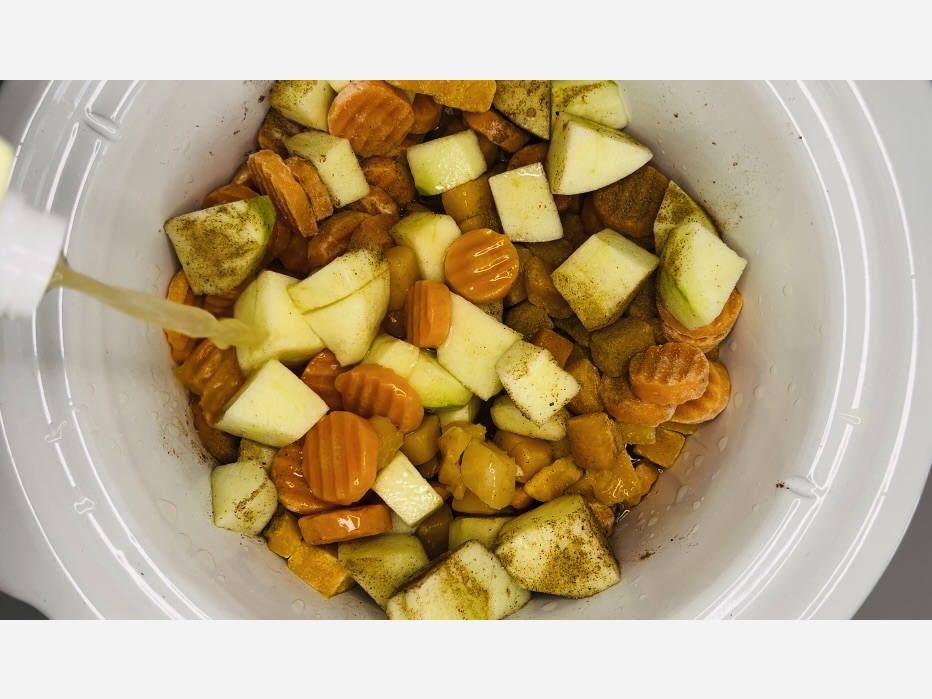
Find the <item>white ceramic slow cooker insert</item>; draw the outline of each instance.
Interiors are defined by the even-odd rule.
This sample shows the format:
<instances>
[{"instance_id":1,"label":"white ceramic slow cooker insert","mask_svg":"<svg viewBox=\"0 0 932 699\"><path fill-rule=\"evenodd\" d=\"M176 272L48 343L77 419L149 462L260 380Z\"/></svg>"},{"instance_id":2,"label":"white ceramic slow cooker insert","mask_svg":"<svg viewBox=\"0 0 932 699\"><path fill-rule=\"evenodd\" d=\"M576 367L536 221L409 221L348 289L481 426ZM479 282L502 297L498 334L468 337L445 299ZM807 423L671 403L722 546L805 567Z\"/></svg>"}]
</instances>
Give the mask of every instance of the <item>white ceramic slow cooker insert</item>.
<instances>
[{"instance_id":1,"label":"white ceramic slow cooker insert","mask_svg":"<svg viewBox=\"0 0 932 699\"><path fill-rule=\"evenodd\" d=\"M516 618L848 618L857 610L893 554L921 492L932 457L930 369L918 360L930 343L930 241L916 234L931 219L912 166L900 157L932 116L932 94L925 83L621 82L631 120L628 131L653 149L655 165L708 208L730 245L750 262L739 284L746 305L721 354L734 382L731 403L722 415L690 438L676 466L662 475L652 495L620 521L612 541L622 566L622 582L591 599L576 601L537 596ZM0 587L56 618L381 618L381 611L358 589L327 601L291 573L262 542L211 525L208 477L211 462L200 446L161 330L120 315L74 292L48 292L33 320L0 325L0 525ZM110 283L163 294L177 264L161 225L168 217L197 208L204 195L227 181L254 146L270 82L65 82L7 86L0 108L16 98L32 105L7 137L20 146L11 184L35 205L69 217L66 257L74 268Z\"/></svg>"}]
</instances>

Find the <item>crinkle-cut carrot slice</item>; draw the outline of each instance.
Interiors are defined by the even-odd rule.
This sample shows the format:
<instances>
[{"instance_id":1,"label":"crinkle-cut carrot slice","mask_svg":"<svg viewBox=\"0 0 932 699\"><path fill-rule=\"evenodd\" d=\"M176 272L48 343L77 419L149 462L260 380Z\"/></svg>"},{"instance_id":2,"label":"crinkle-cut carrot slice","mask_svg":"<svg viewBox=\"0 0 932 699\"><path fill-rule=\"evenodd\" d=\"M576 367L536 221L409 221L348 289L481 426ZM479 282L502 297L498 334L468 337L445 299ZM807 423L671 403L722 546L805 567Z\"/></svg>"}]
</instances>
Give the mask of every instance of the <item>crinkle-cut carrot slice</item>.
<instances>
[{"instance_id":1,"label":"crinkle-cut carrot slice","mask_svg":"<svg viewBox=\"0 0 932 699\"><path fill-rule=\"evenodd\" d=\"M380 80L353 80L337 94L330 107L328 114L328 127L332 135L348 139L357 156L366 157L386 154L403 142L414 122L414 114L412 106L404 92Z\"/></svg>"},{"instance_id":2,"label":"crinkle-cut carrot slice","mask_svg":"<svg viewBox=\"0 0 932 699\"><path fill-rule=\"evenodd\" d=\"M220 205L248 199L259 196L259 194L248 186L232 183L219 187L207 195L202 202L202 208L209 208Z\"/></svg>"},{"instance_id":3,"label":"crinkle-cut carrot slice","mask_svg":"<svg viewBox=\"0 0 932 699\"><path fill-rule=\"evenodd\" d=\"M399 221L398 217L387 214L380 214L371 216L362 222L351 235L347 247L347 252L367 247L375 246L386 252L396 245L391 233L391 229Z\"/></svg>"},{"instance_id":4,"label":"crinkle-cut carrot slice","mask_svg":"<svg viewBox=\"0 0 932 699\"><path fill-rule=\"evenodd\" d=\"M428 95L420 93L415 95L412 101L412 107L414 114L414 122L410 130L410 134L419 135L426 134L439 126L442 114L442 105Z\"/></svg>"},{"instance_id":5,"label":"crinkle-cut carrot slice","mask_svg":"<svg viewBox=\"0 0 932 699\"><path fill-rule=\"evenodd\" d=\"M301 184L296 180L290 168L278 154L269 150L261 150L249 156L248 163L252 175L261 193L269 196L275 206L276 211L297 231L304 237L310 237L317 234L317 221L308 196Z\"/></svg>"},{"instance_id":6,"label":"crinkle-cut carrot slice","mask_svg":"<svg viewBox=\"0 0 932 699\"><path fill-rule=\"evenodd\" d=\"M303 473L311 492L321 500L346 506L356 502L372 487L377 474L378 438L375 430L367 420L356 414L344 411L333 411L326 415L312 427L305 437L303 452Z\"/></svg>"},{"instance_id":7,"label":"crinkle-cut carrot slice","mask_svg":"<svg viewBox=\"0 0 932 699\"><path fill-rule=\"evenodd\" d=\"M494 110L490 110L482 112L472 112L464 111L462 116L465 122L470 128L484 136L497 146L510 153L514 153L520 150L530 140L530 135Z\"/></svg>"},{"instance_id":8,"label":"crinkle-cut carrot slice","mask_svg":"<svg viewBox=\"0 0 932 699\"><path fill-rule=\"evenodd\" d=\"M239 450L240 438L212 427L208 425L199 402L192 403L193 422L202 444L209 454L221 464L231 463L237 460Z\"/></svg>"},{"instance_id":9,"label":"crinkle-cut carrot slice","mask_svg":"<svg viewBox=\"0 0 932 699\"><path fill-rule=\"evenodd\" d=\"M279 501L283 507L296 514L303 515L317 513L336 508L338 505L321 499L313 494L304 475L303 456L303 445L296 442L279 449L270 466L269 471L270 477L277 489Z\"/></svg>"},{"instance_id":10,"label":"crinkle-cut carrot slice","mask_svg":"<svg viewBox=\"0 0 932 699\"><path fill-rule=\"evenodd\" d=\"M648 402L663 404L679 404L698 398L705 392L709 378L709 361L698 347L686 343L676 342L669 342L661 345L654 345L632 356L629 366L629 380L632 391L640 398Z\"/></svg>"},{"instance_id":11,"label":"crinkle-cut carrot slice","mask_svg":"<svg viewBox=\"0 0 932 699\"><path fill-rule=\"evenodd\" d=\"M345 409L367 418L378 414L388 418L403 432L407 433L417 428L423 418L424 410L418 394L408 381L392 370L375 364L358 365L335 378L335 386L342 396Z\"/></svg>"},{"instance_id":12,"label":"crinkle-cut carrot slice","mask_svg":"<svg viewBox=\"0 0 932 699\"><path fill-rule=\"evenodd\" d=\"M451 288L472 303L488 303L503 299L514 285L519 275L519 259L517 249L508 237L489 228L474 229L458 237L448 248L444 263L444 273Z\"/></svg>"},{"instance_id":13,"label":"crinkle-cut carrot slice","mask_svg":"<svg viewBox=\"0 0 932 699\"><path fill-rule=\"evenodd\" d=\"M320 176L315 166L308 160L299 156L293 156L284 160L295 179L302 187L308 197L315 217L318 222L332 215L334 210L329 191Z\"/></svg>"},{"instance_id":14,"label":"crinkle-cut carrot slice","mask_svg":"<svg viewBox=\"0 0 932 699\"><path fill-rule=\"evenodd\" d=\"M612 377L604 374L599 381L598 388L598 394L607 413L619 421L637 425L656 426L671 419L676 409L676 404L663 405L644 401L633 393L627 376Z\"/></svg>"},{"instance_id":15,"label":"crinkle-cut carrot slice","mask_svg":"<svg viewBox=\"0 0 932 699\"><path fill-rule=\"evenodd\" d=\"M186 388L199 397L201 406L208 424L213 426L228 402L244 383L245 378L237 362L235 348L231 347L221 350L209 339L201 340L186 360L173 370L176 376Z\"/></svg>"},{"instance_id":16,"label":"crinkle-cut carrot slice","mask_svg":"<svg viewBox=\"0 0 932 699\"><path fill-rule=\"evenodd\" d=\"M336 213L322 222L318 234L308 241L307 250L308 265L313 269L319 268L328 264L346 251L351 236L370 215L359 211L344 210Z\"/></svg>"},{"instance_id":17,"label":"crinkle-cut carrot slice","mask_svg":"<svg viewBox=\"0 0 932 699\"><path fill-rule=\"evenodd\" d=\"M706 391L700 397L677 406L672 419L678 423L687 424L699 424L714 419L724 410L729 401L731 393L731 383L729 374L726 367L718 362L709 361L709 381Z\"/></svg>"},{"instance_id":18,"label":"crinkle-cut carrot slice","mask_svg":"<svg viewBox=\"0 0 932 699\"><path fill-rule=\"evenodd\" d=\"M359 211L373 215L390 215L396 219L396 223L400 216L400 210L398 204L381 188L370 185L369 193L346 206L348 210Z\"/></svg>"},{"instance_id":19,"label":"crinkle-cut carrot slice","mask_svg":"<svg viewBox=\"0 0 932 699\"><path fill-rule=\"evenodd\" d=\"M203 297L202 307L213 315L218 318L223 318L232 317L235 303L245 288L252 282L254 277L250 276L235 288L227 292L220 294L208 294Z\"/></svg>"},{"instance_id":20,"label":"crinkle-cut carrot slice","mask_svg":"<svg viewBox=\"0 0 932 699\"><path fill-rule=\"evenodd\" d=\"M422 348L435 348L445 340L449 332L452 313L452 302L449 288L441 282L428 280L419 280L413 284L408 293L405 307L406 317L405 325L408 342Z\"/></svg>"},{"instance_id":21,"label":"crinkle-cut carrot slice","mask_svg":"<svg viewBox=\"0 0 932 699\"><path fill-rule=\"evenodd\" d=\"M658 297L657 302L657 307L664 334L669 340L674 341L688 342L697 346L705 352L720 344L731 331L743 307L743 296L734 288L720 313L710 324L693 329L688 329L677 320L666 308Z\"/></svg>"},{"instance_id":22,"label":"crinkle-cut carrot slice","mask_svg":"<svg viewBox=\"0 0 932 699\"><path fill-rule=\"evenodd\" d=\"M374 156L361 161L361 167L366 181L372 187L377 187L385 192L400 206L404 206L414 201L416 191L412 174L406 163L387 156Z\"/></svg>"},{"instance_id":23,"label":"crinkle-cut carrot slice","mask_svg":"<svg viewBox=\"0 0 932 699\"><path fill-rule=\"evenodd\" d=\"M203 298L195 294L191 288L183 269L179 269L173 276L169 284L166 295L167 299L174 302L192 306L200 307L203 302ZM198 343L197 338L192 338L172 330L165 330L165 336L170 348L170 355L173 362L180 364L188 358Z\"/></svg>"},{"instance_id":24,"label":"crinkle-cut carrot slice","mask_svg":"<svg viewBox=\"0 0 932 699\"><path fill-rule=\"evenodd\" d=\"M343 410L342 396L335 386L335 378L348 369L339 363L332 351L328 349L324 349L310 360L303 371L300 377L305 384L321 397L331 410Z\"/></svg>"},{"instance_id":25,"label":"crinkle-cut carrot slice","mask_svg":"<svg viewBox=\"0 0 932 699\"><path fill-rule=\"evenodd\" d=\"M483 112L490 109L496 90L496 81L492 80L389 80L388 83L403 90L408 90L431 96L440 104L465 111Z\"/></svg>"},{"instance_id":26,"label":"crinkle-cut carrot slice","mask_svg":"<svg viewBox=\"0 0 932 699\"><path fill-rule=\"evenodd\" d=\"M388 532L392 526L390 510L387 505L378 503L369 505L333 510L319 514L307 515L298 519L298 524L305 542L312 545L322 545L341 542Z\"/></svg>"}]
</instances>

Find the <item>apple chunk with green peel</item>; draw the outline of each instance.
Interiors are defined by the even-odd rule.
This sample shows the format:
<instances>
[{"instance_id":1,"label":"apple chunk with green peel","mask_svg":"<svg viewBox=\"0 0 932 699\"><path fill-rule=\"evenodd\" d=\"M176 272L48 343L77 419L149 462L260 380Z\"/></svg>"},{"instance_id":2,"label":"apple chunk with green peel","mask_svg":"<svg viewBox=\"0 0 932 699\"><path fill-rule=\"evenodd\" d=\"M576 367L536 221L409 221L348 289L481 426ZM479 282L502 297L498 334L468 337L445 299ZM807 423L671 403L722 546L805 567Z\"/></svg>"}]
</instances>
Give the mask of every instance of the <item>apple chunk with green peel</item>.
<instances>
[{"instance_id":1,"label":"apple chunk with green peel","mask_svg":"<svg viewBox=\"0 0 932 699\"><path fill-rule=\"evenodd\" d=\"M449 215L425 211L408 214L392 227L391 234L394 241L399 245L407 246L414 251L421 279L441 282L445 280L443 267L447 250L454 240L459 237L462 233L455 220Z\"/></svg>"},{"instance_id":2,"label":"apple chunk with green peel","mask_svg":"<svg viewBox=\"0 0 932 699\"><path fill-rule=\"evenodd\" d=\"M494 424L498 429L524 436L552 441L562 440L566 435L567 429L567 422L571 415L568 410L562 408L541 424L537 424L524 415L508 394L504 394L496 398L490 407L491 418Z\"/></svg>"},{"instance_id":3,"label":"apple chunk with green peel","mask_svg":"<svg viewBox=\"0 0 932 699\"><path fill-rule=\"evenodd\" d=\"M545 242L563 238L563 227L543 165L539 163L534 163L492 176L488 181L502 226L502 232L513 242Z\"/></svg>"},{"instance_id":4,"label":"apple chunk with green peel","mask_svg":"<svg viewBox=\"0 0 932 699\"><path fill-rule=\"evenodd\" d=\"M497 536L493 550L504 566L520 585L532 591L574 598L581 598L593 595L617 583L620 579L619 566L604 531L581 495L574 494L560 496L516 517L502 526Z\"/></svg>"},{"instance_id":5,"label":"apple chunk with green peel","mask_svg":"<svg viewBox=\"0 0 932 699\"><path fill-rule=\"evenodd\" d=\"M551 97L552 117L555 121L558 114L563 113L584 118L614 129L623 130L628 124L628 116L618 83L611 80L554 80L551 85Z\"/></svg>"},{"instance_id":6,"label":"apple chunk with green peel","mask_svg":"<svg viewBox=\"0 0 932 699\"><path fill-rule=\"evenodd\" d=\"M277 360L270 360L250 376L228 404L223 414L214 426L219 430L263 444L280 448L292 443L307 433L328 411L328 405L295 374Z\"/></svg>"},{"instance_id":7,"label":"apple chunk with green peel","mask_svg":"<svg viewBox=\"0 0 932 699\"><path fill-rule=\"evenodd\" d=\"M554 285L576 314L582 324L590 331L606 326L618 319L642 285L659 264L659 258L613 230L605 229L590 237L559 266L551 273Z\"/></svg>"},{"instance_id":8,"label":"apple chunk with green peel","mask_svg":"<svg viewBox=\"0 0 932 699\"><path fill-rule=\"evenodd\" d=\"M174 217L165 222L164 227L191 287L195 294L223 294L233 291L257 269L264 255L276 217L274 206L267 195L215 206Z\"/></svg>"},{"instance_id":9,"label":"apple chunk with green peel","mask_svg":"<svg viewBox=\"0 0 932 699\"><path fill-rule=\"evenodd\" d=\"M261 462L249 459L215 467L211 472L210 480L213 521L216 526L230 530L255 536L261 532L272 518L278 506L278 495L277 490Z\"/></svg>"},{"instance_id":10,"label":"apple chunk with green peel","mask_svg":"<svg viewBox=\"0 0 932 699\"><path fill-rule=\"evenodd\" d=\"M403 583L429 564L429 560L421 541L412 533L386 533L345 542L338 544L337 556L354 579L384 611L388 600Z\"/></svg>"},{"instance_id":11,"label":"apple chunk with green peel","mask_svg":"<svg viewBox=\"0 0 932 699\"><path fill-rule=\"evenodd\" d=\"M256 344L236 346L237 361L245 374L250 373L271 359L276 359L289 367L306 362L323 349L325 344L310 328L294 304L287 290L297 283L292 277L266 269L248 285L234 304L233 317L264 334L264 340Z\"/></svg>"},{"instance_id":12,"label":"apple chunk with green peel","mask_svg":"<svg viewBox=\"0 0 932 699\"><path fill-rule=\"evenodd\" d=\"M441 365L465 386L483 400L488 400L503 388L494 364L512 344L521 339L522 335L500 322L457 294L451 294L452 308L450 330L445 340L437 348L437 359Z\"/></svg>"},{"instance_id":13,"label":"apple chunk with green peel","mask_svg":"<svg viewBox=\"0 0 932 699\"><path fill-rule=\"evenodd\" d=\"M283 143L290 154L304 157L313 164L327 189L335 207L341 208L369 194L370 188L357 158L348 140L319 130L308 130L285 139Z\"/></svg>"},{"instance_id":14,"label":"apple chunk with green peel","mask_svg":"<svg viewBox=\"0 0 932 699\"><path fill-rule=\"evenodd\" d=\"M482 175L487 170L487 163L480 147L476 133L470 129L411 146L406 153L407 160L416 188L421 195L431 196L441 194Z\"/></svg>"},{"instance_id":15,"label":"apple chunk with green peel","mask_svg":"<svg viewBox=\"0 0 932 699\"><path fill-rule=\"evenodd\" d=\"M404 584L389 599L386 605L386 613L389 619L458 620L498 620L517 612L530 601L530 593L516 582L493 553L474 539L439 557L426 569Z\"/></svg>"},{"instance_id":16,"label":"apple chunk with green peel","mask_svg":"<svg viewBox=\"0 0 932 699\"><path fill-rule=\"evenodd\" d=\"M500 530L513 517L497 517L462 516L454 518L450 525L448 535L448 549L453 550L468 540L475 539L488 548L491 549Z\"/></svg>"},{"instance_id":17,"label":"apple chunk with green peel","mask_svg":"<svg viewBox=\"0 0 932 699\"><path fill-rule=\"evenodd\" d=\"M290 120L307 127L322 131L328 131L327 115L337 93L327 80L282 80L277 83L269 96L270 105Z\"/></svg>"},{"instance_id":18,"label":"apple chunk with green peel","mask_svg":"<svg viewBox=\"0 0 932 699\"><path fill-rule=\"evenodd\" d=\"M349 366L357 363L365 356L378 332L387 311L390 293L390 272L386 269L382 274L348 296L327 306L314 309L303 314L304 319L334 354L338 362L343 366Z\"/></svg>"},{"instance_id":19,"label":"apple chunk with green peel","mask_svg":"<svg viewBox=\"0 0 932 699\"><path fill-rule=\"evenodd\" d=\"M720 313L748 263L704 225L693 220L675 228L670 234L661 254L657 285L657 293L664 306L678 321L691 330L710 324Z\"/></svg>"},{"instance_id":20,"label":"apple chunk with green peel","mask_svg":"<svg viewBox=\"0 0 932 699\"><path fill-rule=\"evenodd\" d=\"M308 277L289 288L289 293L297 308L302 312L306 312L329 305L351 295L385 273L389 268L382 251L377 247L366 246L342 254Z\"/></svg>"},{"instance_id":21,"label":"apple chunk with green peel","mask_svg":"<svg viewBox=\"0 0 932 699\"><path fill-rule=\"evenodd\" d=\"M690 222L696 222L705 226L711 231L717 234L716 227L704 209L697 203L674 181L670 180L659 210L655 218L653 229L656 254L660 255L664 247L670 232L680 225Z\"/></svg>"},{"instance_id":22,"label":"apple chunk with green peel","mask_svg":"<svg viewBox=\"0 0 932 699\"><path fill-rule=\"evenodd\" d=\"M573 376L562 369L549 351L523 340L518 340L496 361L496 370L505 390L522 413L532 421L539 425L544 423L558 413L580 391L580 385Z\"/></svg>"},{"instance_id":23,"label":"apple chunk with green peel","mask_svg":"<svg viewBox=\"0 0 932 699\"><path fill-rule=\"evenodd\" d=\"M652 153L648 147L625 133L577 116L562 113L557 116L552 125L551 140L546 159L546 168L552 192L556 194L572 195L594 191L622 179L650 161Z\"/></svg>"}]
</instances>

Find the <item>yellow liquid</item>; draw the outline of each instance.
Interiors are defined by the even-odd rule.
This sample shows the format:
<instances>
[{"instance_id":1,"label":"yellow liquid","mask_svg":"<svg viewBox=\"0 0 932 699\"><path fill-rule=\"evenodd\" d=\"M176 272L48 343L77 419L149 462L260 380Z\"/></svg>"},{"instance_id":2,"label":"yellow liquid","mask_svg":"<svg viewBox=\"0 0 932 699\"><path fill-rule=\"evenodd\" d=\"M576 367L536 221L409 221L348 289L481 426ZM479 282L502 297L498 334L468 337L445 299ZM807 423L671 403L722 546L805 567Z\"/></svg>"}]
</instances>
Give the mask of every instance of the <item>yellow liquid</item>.
<instances>
[{"instance_id":1,"label":"yellow liquid","mask_svg":"<svg viewBox=\"0 0 932 699\"><path fill-rule=\"evenodd\" d=\"M202 309L170 301L157 295L109 285L71 269L64 260L59 260L49 286L70 288L90 296L127 315L194 338L210 338L221 350L230 346L254 344L262 339L261 335L253 328L239 320L231 318L217 319L210 313Z\"/></svg>"}]
</instances>

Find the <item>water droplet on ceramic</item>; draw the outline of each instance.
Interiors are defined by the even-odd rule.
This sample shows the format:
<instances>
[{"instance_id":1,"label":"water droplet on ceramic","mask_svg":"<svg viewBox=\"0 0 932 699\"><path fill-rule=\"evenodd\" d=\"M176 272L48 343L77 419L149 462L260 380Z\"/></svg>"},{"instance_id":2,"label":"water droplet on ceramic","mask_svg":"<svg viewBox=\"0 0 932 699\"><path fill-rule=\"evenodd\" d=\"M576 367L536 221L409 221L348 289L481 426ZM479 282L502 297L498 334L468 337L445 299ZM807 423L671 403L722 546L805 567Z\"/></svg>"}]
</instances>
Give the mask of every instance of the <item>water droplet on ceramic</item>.
<instances>
[{"instance_id":1,"label":"water droplet on ceramic","mask_svg":"<svg viewBox=\"0 0 932 699\"><path fill-rule=\"evenodd\" d=\"M647 526L653 526L659 521L657 517L653 515L647 522Z\"/></svg>"},{"instance_id":2,"label":"water droplet on ceramic","mask_svg":"<svg viewBox=\"0 0 932 699\"><path fill-rule=\"evenodd\" d=\"M217 582L221 583L225 583L225 576L222 574L218 574L216 580L217 578Z\"/></svg>"},{"instance_id":3,"label":"water droplet on ceramic","mask_svg":"<svg viewBox=\"0 0 932 699\"><path fill-rule=\"evenodd\" d=\"M702 466L706 458L702 455L697 455L694 461L694 465L697 469L698 468Z\"/></svg>"},{"instance_id":4,"label":"water droplet on ceramic","mask_svg":"<svg viewBox=\"0 0 932 699\"><path fill-rule=\"evenodd\" d=\"M785 488L797 495L807 498L816 498L816 485L806 477L793 475L783 481Z\"/></svg>"},{"instance_id":5,"label":"water droplet on ceramic","mask_svg":"<svg viewBox=\"0 0 932 699\"><path fill-rule=\"evenodd\" d=\"M699 501L694 501L692 504L692 509L695 511L701 508L701 502Z\"/></svg>"},{"instance_id":6,"label":"water droplet on ceramic","mask_svg":"<svg viewBox=\"0 0 932 699\"><path fill-rule=\"evenodd\" d=\"M687 496L689 492L689 486L685 485L680 487L675 497L675 503L680 504L684 501Z\"/></svg>"},{"instance_id":7,"label":"water droplet on ceramic","mask_svg":"<svg viewBox=\"0 0 932 699\"><path fill-rule=\"evenodd\" d=\"M760 401L766 396L767 390L764 385L760 385L755 388L753 393L756 400Z\"/></svg>"},{"instance_id":8,"label":"water droplet on ceramic","mask_svg":"<svg viewBox=\"0 0 932 699\"><path fill-rule=\"evenodd\" d=\"M190 147L191 146L191 142L190 141L186 141L182 144L181 149L181 153L186 153Z\"/></svg>"},{"instance_id":9,"label":"water droplet on ceramic","mask_svg":"<svg viewBox=\"0 0 932 699\"><path fill-rule=\"evenodd\" d=\"M86 386L88 391L91 396L93 396L95 392L95 388L93 384L87 381Z\"/></svg>"},{"instance_id":10,"label":"water droplet on ceramic","mask_svg":"<svg viewBox=\"0 0 932 699\"><path fill-rule=\"evenodd\" d=\"M84 498L74 504L75 511L79 514L84 514L88 512L94 508L95 503L85 496Z\"/></svg>"},{"instance_id":11,"label":"water droplet on ceramic","mask_svg":"<svg viewBox=\"0 0 932 699\"><path fill-rule=\"evenodd\" d=\"M44 439L47 443L53 443L58 441L62 439L63 434L63 430L67 423L61 421L53 431L45 436Z\"/></svg>"},{"instance_id":12,"label":"water droplet on ceramic","mask_svg":"<svg viewBox=\"0 0 932 699\"><path fill-rule=\"evenodd\" d=\"M125 405L129 403L129 394L124 391L120 391L118 395L118 400L120 403Z\"/></svg>"},{"instance_id":13,"label":"water droplet on ceramic","mask_svg":"<svg viewBox=\"0 0 932 699\"><path fill-rule=\"evenodd\" d=\"M655 535L654 533L650 533L648 537L648 539L652 539L656 536Z\"/></svg>"},{"instance_id":14,"label":"water droplet on ceramic","mask_svg":"<svg viewBox=\"0 0 932 699\"><path fill-rule=\"evenodd\" d=\"M797 387L795 382L792 382L787 385L787 392L789 393L793 393L796 391Z\"/></svg>"},{"instance_id":15,"label":"water droplet on ceramic","mask_svg":"<svg viewBox=\"0 0 932 699\"><path fill-rule=\"evenodd\" d=\"M788 298L792 296L793 294L793 290L792 285L788 284L783 287L783 295Z\"/></svg>"},{"instance_id":16,"label":"water droplet on ceramic","mask_svg":"<svg viewBox=\"0 0 932 699\"><path fill-rule=\"evenodd\" d=\"M195 179L193 175L187 174L189 175L185 175L183 179L186 184L191 184L193 183Z\"/></svg>"},{"instance_id":17,"label":"water droplet on ceramic","mask_svg":"<svg viewBox=\"0 0 932 699\"><path fill-rule=\"evenodd\" d=\"M737 341L733 341L729 343L729 347L730 351L735 352L736 352L738 348Z\"/></svg>"},{"instance_id":18,"label":"water droplet on ceramic","mask_svg":"<svg viewBox=\"0 0 932 699\"><path fill-rule=\"evenodd\" d=\"M154 265L150 265L148 272L149 272L149 279L150 283L156 282L159 278L161 274L161 270L158 266Z\"/></svg>"},{"instance_id":19,"label":"water droplet on ceramic","mask_svg":"<svg viewBox=\"0 0 932 699\"><path fill-rule=\"evenodd\" d=\"M304 612L306 606L304 600L297 599L292 602L292 608L294 612L299 614Z\"/></svg>"},{"instance_id":20,"label":"water droplet on ceramic","mask_svg":"<svg viewBox=\"0 0 932 699\"><path fill-rule=\"evenodd\" d=\"M844 413L840 413L839 416L846 421L853 425L859 425L862 421L860 416L854 414Z\"/></svg>"},{"instance_id":21,"label":"water droplet on ceramic","mask_svg":"<svg viewBox=\"0 0 932 699\"><path fill-rule=\"evenodd\" d=\"M756 512L759 510L760 506L759 504L754 504L751 509L752 509L752 512Z\"/></svg>"},{"instance_id":22,"label":"water droplet on ceramic","mask_svg":"<svg viewBox=\"0 0 932 699\"><path fill-rule=\"evenodd\" d=\"M771 223L771 229L776 229L778 225L778 220L777 222L776 220Z\"/></svg>"},{"instance_id":23,"label":"water droplet on ceramic","mask_svg":"<svg viewBox=\"0 0 932 699\"><path fill-rule=\"evenodd\" d=\"M728 442L728 436L726 435L718 440L717 444L719 451L724 451L727 446Z\"/></svg>"},{"instance_id":24,"label":"water droplet on ceramic","mask_svg":"<svg viewBox=\"0 0 932 699\"><path fill-rule=\"evenodd\" d=\"M743 393L737 391L732 398L732 402L736 409L740 409L743 404L744 400Z\"/></svg>"},{"instance_id":25,"label":"water droplet on ceramic","mask_svg":"<svg viewBox=\"0 0 932 699\"><path fill-rule=\"evenodd\" d=\"M159 508L165 518L170 522L175 522L177 515L177 509L173 502L160 498L158 501Z\"/></svg>"},{"instance_id":26,"label":"water droplet on ceramic","mask_svg":"<svg viewBox=\"0 0 932 699\"><path fill-rule=\"evenodd\" d=\"M212 570L215 569L216 565L214 557L205 549L200 549L195 553L195 558L197 559L207 567Z\"/></svg>"},{"instance_id":27,"label":"water droplet on ceramic","mask_svg":"<svg viewBox=\"0 0 932 699\"><path fill-rule=\"evenodd\" d=\"M178 539L180 543L184 549L189 549L194 545L190 537L184 533L178 533Z\"/></svg>"},{"instance_id":28,"label":"water droplet on ceramic","mask_svg":"<svg viewBox=\"0 0 932 699\"><path fill-rule=\"evenodd\" d=\"M714 471L711 477L714 480L719 475L719 471Z\"/></svg>"},{"instance_id":29,"label":"water droplet on ceramic","mask_svg":"<svg viewBox=\"0 0 932 699\"><path fill-rule=\"evenodd\" d=\"M158 390L156 395L161 405L164 406L169 402L170 396L168 393L162 390Z\"/></svg>"},{"instance_id":30,"label":"water droplet on ceramic","mask_svg":"<svg viewBox=\"0 0 932 699\"><path fill-rule=\"evenodd\" d=\"M555 601L550 601L541 606L541 610L548 612L554 611L558 607L558 603Z\"/></svg>"},{"instance_id":31,"label":"water droplet on ceramic","mask_svg":"<svg viewBox=\"0 0 932 699\"><path fill-rule=\"evenodd\" d=\"M117 456L122 455L122 448L115 440L111 440L110 445L112 449Z\"/></svg>"},{"instance_id":32,"label":"water droplet on ceramic","mask_svg":"<svg viewBox=\"0 0 932 699\"><path fill-rule=\"evenodd\" d=\"M769 373L772 375L776 375L777 371L777 367L775 365L771 365L769 369Z\"/></svg>"},{"instance_id":33,"label":"water droplet on ceramic","mask_svg":"<svg viewBox=\"0 0 932 699\"><path fill-rule=\"evenodd\" d=\"M694 535L698 532L699 528L699 524L695 524L690 531L690 532L685 536L690 537Z\"/></svg>"},{"instance_id":34,"label":"water droplet on ceramic","mask_svg":"<svg viewBox=\"0 0 932 699\"><path fill-rule=\"evenodd\" d=\"M801 402L801 399L796 399L793 404L795 406L793 407L798 407Z\"/></svg>"},{"instance_id":35,"label":"water droplet on ceramic","mask_svg":"<svg viewBox=\"0 0 932 699\"><path fill-rule=\"evenodd\" d=\"M647 595L643 593L639 595L638 599L641 601L645 600L647 596Z\"/></svg>"}]
</instances>

